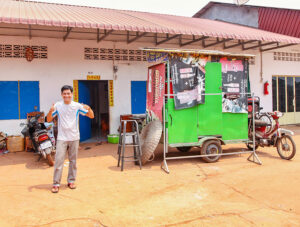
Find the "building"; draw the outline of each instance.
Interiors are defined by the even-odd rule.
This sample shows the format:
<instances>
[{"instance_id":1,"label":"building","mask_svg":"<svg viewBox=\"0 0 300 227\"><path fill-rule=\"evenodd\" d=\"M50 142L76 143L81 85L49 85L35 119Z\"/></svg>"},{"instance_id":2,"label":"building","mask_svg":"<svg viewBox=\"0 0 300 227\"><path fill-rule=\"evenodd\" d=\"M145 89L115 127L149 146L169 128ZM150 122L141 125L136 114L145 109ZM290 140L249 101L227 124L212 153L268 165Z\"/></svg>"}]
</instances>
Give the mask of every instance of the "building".
<instances>
[{"instance_id":1,"label":"building","mask_svg":"<svg viewBox=\"0 0 300 227\"><path fill-rule=\"evenodd\" d=\"M256 81L256 85L263 89L262 83L268 82L272 87L269 95L262 95L263 105L268 110L278 110L285 113L281 123L288 124L300 123L300 55L299 48L292 47L288 47L277 50L273 49L269 49L268 53L257 54L254 65L262 65L261 69L253 67L249 70L259 70L254 73L261 74L261 79ZM197 12L193 17L220 21L242 25L276 33L292 36L300 38L300 10L269 7L265 7L246 5L238 6L234 4L215 2L210 2ZM269 107L272 103L272 108Z\"/></svg>"},{"instance_id":2,"label":"building","mask_svg":"<svg viewBox=\"0 0 300 227\"><path fill-rule=\"evenodd\" d=\"M244 26L204 19L139 12L57 4L22 1L8 1L0 0L0 93L2 98L0 116L0 130L9 134L20 134L21 129L19 124L24 121L27 112L38 110L47 112L54 101L60 100L60 89L62 85L67 84L74 85L74 99L91 105L95 111L97 117L91 122L87 119L80 121L81 134L85 136L84 140L97 135L97 130L102 119L109 119L109 133L116 133L119 126L119 116L123 114L140 113L145 110L145 90L148 66L152 64L147 62L145 48L163 48L219 50L234 53L257 54L264 51L264 60L273 58L273 52L268 51L289 47L299 52L300 39ZM262 96L262 101L267 110L271 110L272 106L270 96L263 97L262 83L270 79L274 71L281 75L288 70L295 71L288 67L289 62L278 62L285 65L286 70L280 70L281 66L264 66L261 79L259 58L255 58L255 64L250 66L250 80L252 89L257 95Z\"/></svg>"}]
</instances>

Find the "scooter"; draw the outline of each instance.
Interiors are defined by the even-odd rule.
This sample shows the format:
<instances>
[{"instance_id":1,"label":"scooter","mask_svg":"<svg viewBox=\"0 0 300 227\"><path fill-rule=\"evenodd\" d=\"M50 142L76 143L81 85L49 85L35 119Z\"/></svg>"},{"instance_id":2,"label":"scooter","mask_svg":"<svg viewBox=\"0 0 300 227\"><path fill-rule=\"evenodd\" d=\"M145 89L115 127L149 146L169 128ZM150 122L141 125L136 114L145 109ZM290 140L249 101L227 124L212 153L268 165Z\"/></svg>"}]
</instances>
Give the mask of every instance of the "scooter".
<instances>
[{"instance_id":1,"label":"scooter","mask_svg":"<svg viewBox=\"0 0 300 227\"><path fill-rule=\"evenodd\" d=\"M55 153L55 144L54 137L50 136L44 124L39 122L40 115L36 115L28 120L27 124L23 123L20 124L21 127L25 126L21 132L24 136L29 136L32 142L34 148L36 152L40 155L39 159L39 161L42 157L48 161L49 166L53 166L54 164L53 157L52 159L52 154Z\"/></svg>"},{"instance_id":2,"label":"scooter","mask_svg":"<svg viewBox=\"0 0 300 227\"><path fill-rule=\"evenodd\" d=\"M270 123L259 119L255 119L255 148L256 150L259 146L264 147L268 147L272 146L276 147L279 155L282 159L289 160L295 156L296 152L296 146L294 141L292 137L295 134L291 131L286 129L281 128L279 124L279 119L284 114L278 111L268 112L268 114L275 122L275 124ZM248 135L250 142L246 144L249 149L253 149L253 134L253 123L252 118L249 118L249 126Z\"/></svg>"}]
</instances>

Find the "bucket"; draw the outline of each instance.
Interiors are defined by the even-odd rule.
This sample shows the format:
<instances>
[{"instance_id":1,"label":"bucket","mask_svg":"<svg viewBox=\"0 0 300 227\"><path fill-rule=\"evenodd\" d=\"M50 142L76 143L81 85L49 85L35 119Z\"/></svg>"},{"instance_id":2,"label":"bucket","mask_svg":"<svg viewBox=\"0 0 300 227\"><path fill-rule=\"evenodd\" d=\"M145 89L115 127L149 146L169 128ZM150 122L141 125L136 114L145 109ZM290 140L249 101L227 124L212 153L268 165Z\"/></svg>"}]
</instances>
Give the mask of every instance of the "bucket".
<instances>
[{"instance_id":1,"label":"bucket","mask_svg":"<svg viewBox=\"0 0 300 227\"><path fill-rule=\"evenodd\" d=\"M8 149L11 153L12 152L24 151L24 138L21 136L8 136L7 139L7 151Z\"/></svg>"},{"instance_id":2,"label":"bucket","mask_svg":"<svg viewBox=\"0 0 300 227\"><path fill-rule=\"evenodd\" d=\"M117 134L111 134L107 136L108 140L108 142L114 144L118 144L119 142L119 135Z\"/></svg>"}]
</instances>

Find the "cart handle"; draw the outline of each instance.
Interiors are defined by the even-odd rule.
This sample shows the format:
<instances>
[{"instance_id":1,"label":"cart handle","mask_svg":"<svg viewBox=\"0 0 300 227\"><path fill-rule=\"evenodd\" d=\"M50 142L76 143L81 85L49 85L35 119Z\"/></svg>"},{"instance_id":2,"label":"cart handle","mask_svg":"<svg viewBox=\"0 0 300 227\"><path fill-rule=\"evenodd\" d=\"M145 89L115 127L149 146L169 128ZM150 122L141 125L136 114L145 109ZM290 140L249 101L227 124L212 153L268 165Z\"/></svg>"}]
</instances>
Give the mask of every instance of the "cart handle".
<instances>
[{"instance_id":1,"label":"cart handle","mask_svg":"<svg viewBox=\"0 0 300 227\"><path fill-rule=\"evenodd\" d=\"M171 127L172 125L173 119L171 114L169 114L171 120L170 125Z\"/></svg>"}]
</instances>

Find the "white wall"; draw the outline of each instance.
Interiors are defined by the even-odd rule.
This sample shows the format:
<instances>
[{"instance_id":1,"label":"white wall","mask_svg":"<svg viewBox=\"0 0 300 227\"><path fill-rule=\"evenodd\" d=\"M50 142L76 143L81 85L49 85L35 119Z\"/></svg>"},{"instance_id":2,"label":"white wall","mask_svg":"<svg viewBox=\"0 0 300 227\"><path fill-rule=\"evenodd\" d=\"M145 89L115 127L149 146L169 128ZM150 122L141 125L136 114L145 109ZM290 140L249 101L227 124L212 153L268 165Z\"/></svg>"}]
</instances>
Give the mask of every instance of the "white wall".
<instances>
[{"instance_id":1,"label":"white wall","mask_svg":"<svg viewBox=\"0 0 300 227\"><path fill-rule=\"evenodd\" d=\"M40 81L40 110L47 112L53 103L60 100L60 87L66 84L73 85L73 80L85 80L87 74L101 75L101 79L106 80L113 80L113 73L112 69L113 65L113 61L88 60L84 60L84 47L97 47L112 48L114 44L116 48L130 48L137 49L140 47L150 47L154 44L138 43L129 46L124 43L100 42L85 40L75 40L69 39L64 42L60 39L40 38L33 38L30 40L26 37L14 37L2 36L0 39L0 44L41 45L46 45L48 48L48 59L35 59L31 62L28 62L24 59L0 58L0 80L35 80ZM115 62L119 69L117 73L117 78L114 82L114 106L110 108L110 125L111 133L116 133L119 125L119 115L131 113L131 101L130 80L146 80L148 63L144 62L130 62L130 64L123 62ZM260 62L258 54L256 57L256 64L250 66L250 77L251 87L255 94L261 97L265 111L272 111L272 90L270 85L270 94L266 96L263 93L263 84L267 79L271 86L271 79L272 75L300 75L300 71L299 62L295 62L273 61L273 52L269 53L263 53L263 82L260 81ZM16 134L20 134L21 129L19 125L20 120L2 120L0 123L0 130L11 135ZM300 51L296 47L288 49L281 49L277 51ZM174 45L161 45L160 48L174 47L178 48L178 44ZM240 53L240 49L230 49L230 52L235 52ZM184 48L191 48L196 49L200 46L188 46ZM247 53L256 53L259 51L255 50Z\"/></svg>"},{"instance_id":2,"label":"white wall","mask_svg":"<svg viewBox=\"0 0 300 227\"><path fill-rule=\"evenodd\" d=\"M283 52L296 52L300 53L300 48L296 46L295 47L285 48L278 49L271 52L263 52L262 55L263 56L262 61L262 72L263 72L262 76L263 80L261 82L260 65L260 56L258 53L255 58L255 65L250 65L249 69L250 73L250 79L251 89L255 94L261 98L261 103L264 111L272 111L272 75L300 75L300 61L273 61L273 55L274 51ZM263 85L267 80L269 84L269 95L264 95L263 90Z\"/></svg>"},{"instance_id":3,"label":"white wall","mask_svg":"<svg viewBox=\"0 0 300 227\"><path fill-rule=\"evenodd\" d=\"M67 40L66 43L59 39L34 38L29 41L28 37L0 37L0 44L41 45L46 45L48 48L48 59L35 59L31 62L28 62L24 59L0 58L0 80L35 80L40 81L40 110L47 112L53 103L60 100L60 88L66 84L73 85L73 80L85 80L90 71L94 75L101 75L101 80L113 80L113 74L112 69L113 65L112 61L88 60L84 60L84 47L98 47L113 48L113 42L104 42L98 43L94 41ZM131 113L131 101L130 80L146 80L148 63L142 62L131 62L129 64L115 62L119 69L117 73L117 80L114 81L114 106L110 108L110 128L112 133L116 133L119 125L119 118L120 114L126 114ZM15 134L20 134L19 120L2 120L0 123L0 130L10 135ZM116 48L127 48L127 45L120 46L116 43Z\"/></svg>"}]
</instances>

